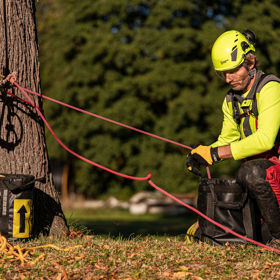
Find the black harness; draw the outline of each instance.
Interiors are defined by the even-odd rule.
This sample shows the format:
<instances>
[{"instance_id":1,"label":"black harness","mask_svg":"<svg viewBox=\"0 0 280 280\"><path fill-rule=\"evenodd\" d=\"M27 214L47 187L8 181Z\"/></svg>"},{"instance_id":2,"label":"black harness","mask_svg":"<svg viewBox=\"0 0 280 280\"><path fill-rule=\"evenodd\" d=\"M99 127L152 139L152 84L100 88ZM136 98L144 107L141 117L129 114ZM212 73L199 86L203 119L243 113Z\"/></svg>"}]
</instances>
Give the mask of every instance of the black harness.
<instances>
[{"instance_id":1,"label":"black harness","mask_svg":"<svg viewBox=\"0 0 280 280\"><path fill-rule=\"evenodd\" d=\"M271 81L275 81L280 83L280 78L272 74L264 74L260 71L257 71L255 80L253 85L251 88L249 93L246 98L242 98L241 92L232 90L232 89L228 92L226 97L227 103L232 102L233 116L233 117L237 124L240 124L242 118L247 117L251 115L255 116L256 119L258 116L258 111L257 104L256 93L261 91L261 90L265 84ZM243 110L243 113L240 112L240 106ZM250 107L251 103L252 105L250 110Z\"/></svg>"}]
</instances>

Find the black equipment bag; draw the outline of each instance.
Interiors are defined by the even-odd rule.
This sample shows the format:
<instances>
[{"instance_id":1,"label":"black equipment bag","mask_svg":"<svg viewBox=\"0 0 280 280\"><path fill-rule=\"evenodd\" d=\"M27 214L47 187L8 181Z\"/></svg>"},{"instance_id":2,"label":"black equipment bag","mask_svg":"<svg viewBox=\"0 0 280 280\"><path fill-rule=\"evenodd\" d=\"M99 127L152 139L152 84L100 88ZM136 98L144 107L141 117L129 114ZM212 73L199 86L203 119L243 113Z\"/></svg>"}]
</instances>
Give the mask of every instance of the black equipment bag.
<instances>
[{"instance_id":1,"label":"black equipment bag","mask_svg":"<svg viewBox=\"0 0 280 280\"><path fill-rule=\"evenodd\" d=\"M246 191L237 183L235 179L219 179L215 178L211 179L204 178L200 178L197 206L198 210L210 218L226 227L243 236L256 240L260 238L260 233L256 230L260 227L257 226L257 219L255 215L255 206L252 200L248 196ZM200 234L200 240L207 241L214 243L223 244L227 242L240 243L247 243L242 239L237 237L225 231L203 218L199 216L198 219Z\"/></svg>"},{"instance_id":2,"label":"black equipment bag","mask_svg":"<svg viewBox=\"0 0 280 280\"><path fill-rule=\"evenodd\" d=\"M1 234L10 240L24 239L28 239L32 237L33 217L33 192L35 179L33 175L11 174L0 174L0 230Z\"/></svg>"}]
</instances>

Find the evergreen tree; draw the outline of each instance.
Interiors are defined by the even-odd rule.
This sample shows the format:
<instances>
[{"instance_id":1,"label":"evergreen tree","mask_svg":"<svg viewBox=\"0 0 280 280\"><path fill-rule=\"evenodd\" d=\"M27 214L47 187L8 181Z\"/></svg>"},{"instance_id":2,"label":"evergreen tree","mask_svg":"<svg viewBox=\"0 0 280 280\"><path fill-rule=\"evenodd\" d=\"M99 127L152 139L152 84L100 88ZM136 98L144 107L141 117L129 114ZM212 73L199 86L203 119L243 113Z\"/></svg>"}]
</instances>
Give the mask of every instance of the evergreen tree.
<instances>
[{"instance_id":1,"label":"evergreen tree","mask_svg":"<svg viewBox=\"0 0 280 280\"><path fill-rule=\"evenodd\" d=\"M227 88L216 76L212 68L210 55L212 45L217 37L227 29L242 29L251 28L257 32L262 53L261 61L279 59L274 50L279 48L278 31L272 29L280 24L277 15L279 8L275 1L269 0L262 2L256 0L248 1L214 1L155 0L149 1L141 0L97 0L93 2L89 0L74 1L50 0L43 4L39 2L39 15L38 19L43 88L44 93L55 98L112 119L188 145L201 143L208 144L215 141L221 127L222 119L221 105ZM153 175L153 181L172 192L187 192L195 190L197 186L197 177L186 172L184 163L187 150L157 140L60 107L56 104L46 103L45 108L47 117L59 136L69 147L96 162L124 173L136 176L144 176L151 171ZM147 184L121 179L73 158L61 150L59 145L49 138L49 149L52 157L74 160L76 184L83 192L96 196L104 193L118 195L128 195L137 190L146 188ZM239 164L230 160L212 168L213 176L232 175ZM277 64L267 63L263 65L274 71ZM269 33L276 41L267 40ZM259 25L260 17L263 24Z\"/></svg>"}]
</instances>

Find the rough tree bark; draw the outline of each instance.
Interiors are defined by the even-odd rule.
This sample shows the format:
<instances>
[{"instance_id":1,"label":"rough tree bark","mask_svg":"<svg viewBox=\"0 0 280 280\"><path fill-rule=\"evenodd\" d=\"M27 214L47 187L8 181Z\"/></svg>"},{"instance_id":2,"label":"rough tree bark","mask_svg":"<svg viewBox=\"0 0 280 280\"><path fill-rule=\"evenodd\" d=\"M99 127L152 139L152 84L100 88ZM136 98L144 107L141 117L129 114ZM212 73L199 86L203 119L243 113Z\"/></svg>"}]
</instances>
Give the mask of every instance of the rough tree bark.
<instances>
[{"instance_id":1,"label":"rough tree bark","mask_svg":"<svg viewBox=\"0 0 280 280\"><path fill-rule=\"evenodd\" d=\"M64 231L68 231L65 219L61 207L58 195L53 184L52 174L49 166L47 150L45 139L44 125L40 118L32 107L21 102L12 97L2 92L0 94L0 172L5 173L31 174L38 178L45 177L45 182L36 182L35 186L34 209L34 232L36 236L40 233L47 234L60 234ZM36 31L35 12L35 0L0 0L0 32L1 36L0 45L0 73L6 75L16 70L18 79L18 83L22 86L40 93L39 63L38 56L38 43ZM42 108L42 99L35 96L31 96L32 100L38 107ZM25 98L17 89L12 89L20 98Z\"/></svg>"}]
</instances>

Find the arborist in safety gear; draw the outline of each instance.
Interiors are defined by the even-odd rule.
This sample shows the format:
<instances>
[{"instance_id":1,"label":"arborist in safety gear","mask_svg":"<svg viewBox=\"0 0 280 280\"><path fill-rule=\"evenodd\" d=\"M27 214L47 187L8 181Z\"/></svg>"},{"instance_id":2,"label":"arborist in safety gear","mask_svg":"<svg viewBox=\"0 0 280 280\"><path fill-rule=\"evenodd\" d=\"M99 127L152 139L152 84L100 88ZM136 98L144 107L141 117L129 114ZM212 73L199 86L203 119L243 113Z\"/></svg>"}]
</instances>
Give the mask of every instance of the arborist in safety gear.
<instances>
[{"instance_id":1,"label":"arborist in safety gear","mask_svg":"<svg viewBox=\"0 0 280 280\"><path fill-rule=\"evenodd\" d=\"M255 202L272 236L272 245L280 245L280 162L279 158L280 150L279 146L280 134L280 79L273 75L263 74L257 67L257 58L255 54L255 35L250 29L242 33L232 30L224 33L218 37L212 48L212 60L215 71L231 87L224 100L222 107L224 118L222 128L217 141L208 146L201 145L191 150L187 158L186 163L188 170L200 176L200 166L209 166L223 159L233 158L235 160L245 159L238 171L236 178L238 183L248 190L248 194Z\"/></svg>"}]
</instances>

